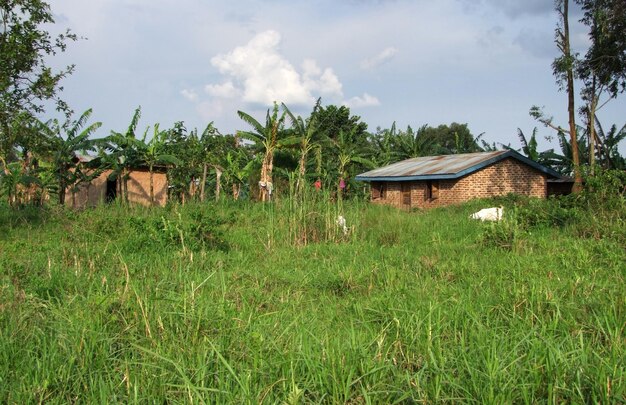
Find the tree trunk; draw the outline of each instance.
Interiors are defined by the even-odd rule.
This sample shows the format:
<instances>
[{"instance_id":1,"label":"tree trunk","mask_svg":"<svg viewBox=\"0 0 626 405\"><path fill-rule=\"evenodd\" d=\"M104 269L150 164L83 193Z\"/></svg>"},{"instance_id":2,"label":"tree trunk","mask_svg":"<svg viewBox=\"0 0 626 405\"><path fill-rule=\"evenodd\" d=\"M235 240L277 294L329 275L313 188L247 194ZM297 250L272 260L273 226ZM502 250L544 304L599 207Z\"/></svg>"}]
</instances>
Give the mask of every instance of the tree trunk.
<instances>
[{"instance_id":1,"label":"tree trunk","mask_svg":"<svg viewBox=\"0 0 626 405\"><path fill-rule=\"evenodd\" d=\"M306 172L306 163L307 153L306 149L303 148L300 159L299 166L299 174L296 185L296 189L299 194L302 194L305 181L304 180Z\"/></svg>"},{"instance_id":2,"label":"tree trunk","mask_svg":"<svg viewBox=\"0 0 626 405\"><path fill-rule=\"evenodd\" d=\"M573 194L582 191L582 179L580 165L575 118L575 101L573 70L573 66L571 62L572 57L571 52L569 36L568 9L569 0L563 0L563 49L564 55L570 62L568 65L566 74L567 78L568 106L569 122L572 151L572 159L574 167L574 184L572 190Z\"/></svg>"},{"instance_id":3,"label":"tree trunk","mask_svg":"<svg viewBox=\"0 0 626 405\"><path fill-rule=\"evenodd\" d=\"M208 164L204 163L203 167L203 171L202 180L200 186L200 198L201 202L204 202L205 198L205 187L208 169Z\"/></svg>"},{"instance_id":4,"label":"tree trunk","mask_svg":"<svg viewBox=\"0 0 626 405\"><path fill-rule=\"evenodd\" d=\"M216 201L219 201L220 195L221 185L221 181L222 171L220 168L216 167L215 166L216 174L216 197Z\"/></svg>"},{"instance_id":5,"label":"tree trunk","mask_svg":"<svg viewBox=\"0 0 626 405\"><path fill-rule=\"evenodd\" d=\"M66 185L64 181L61 181L59 185L59 204L64 206L65 202Z\"/></svg>"},{"instance_id":6,"label":"tree trunk","mask_svg":"<svg viewBox=\"0 0 626 405\"><path fill-rule=\"evenodd\" d=\"M232 185L232 188L233 198L236 202L238 200L240 193L241 185L237 183L236 183Z\"/></svg>"},{"instance_id":7,"label":"tree trunk","mask_svg":"<svg viewBox=\"0 0 626 405\"><path fill-rule=\"evenodd\" d=\"M273 159L273 150L269 149L271 150L267 150L263 160L261 169L260 188L260 201L264 202L269 200L269 195L268 188L272 181Z\"/></svg>"},{"instance_id":8,"label":"tree trunk","mask_svg":"<svg viewBox=\"0 0 626 405\"><path fill-rule=\"evenodd\" d=\"M195 197L196 189L195 177L192 176L191 181L189 187L189 193L190 199L194 199L192 198Z\"/></svg>"},{"instance_id":9,"label":"tree trunk","mask_svg":"<svg viewBox=\"0 0 626 405\"><path fill-rule=\"evenodd\" d=\"M594 81L591 98L588 108L589 142L589 162L592 175L593 174L595 165L596 145L595 119L595 115L598 101L595 91L595 76L593 80Z\"/></svg>"},{"instance_id":10,"label":"tree trunk","mask_svg":"<svg viewBox=\"0 0 626 405\"><path fill-rule=\"evenodd\" d=\"M149 176L150 186L149 184L150 190L150 200L151 206L154 206L154 194L153 175L153 166L151 163L149 166Z\"/></svg>"}]
</instances>

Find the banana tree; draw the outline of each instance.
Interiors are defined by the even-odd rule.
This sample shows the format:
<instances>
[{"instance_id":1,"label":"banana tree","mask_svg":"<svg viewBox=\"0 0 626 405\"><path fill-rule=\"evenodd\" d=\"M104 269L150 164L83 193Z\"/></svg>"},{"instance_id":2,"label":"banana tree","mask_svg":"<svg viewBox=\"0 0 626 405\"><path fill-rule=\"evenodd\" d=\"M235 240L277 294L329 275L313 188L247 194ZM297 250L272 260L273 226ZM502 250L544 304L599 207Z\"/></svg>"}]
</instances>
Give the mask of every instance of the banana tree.
<instances>
[{"instance_id":1,"label":"banana tree","mask_svg":"<svg viewBox=\"0 0 626 405\"><path fill-rule=\"evenodd\" d=\"M168 133L159 129L159 123L154 125L152 138L148 141L146 140L149 127L144 133L142 139L133 141L135 143L138 154L137 157L139 161L147 166L149 171L149 193L151 205L154 205L154 167L160 165L176 165L180 164L180 160L176 157L166 152Z\"/></svg>"},{"instance_id":2,"label":"banana tree","mask_svg":"<svg viewBox=\"0 0 626 405\"><path fill-rule=\"evenodd\" d=\"M603 168L608 169L626 169L626 158L619 153L619 145L626 137L626 124L624 125L618 130L616 125L612 125L609 131L605 132L602 127L600 122L596 117L595 121L596 125L596 129L595 133L597 137L598 147L599 161Z\"/></svg>"},{"instance_id":3,"label":"banana tree","mask_svg":"<svg viewBox=\"0 0 626 405\"><path fill-rule=\"evenodd\" d=\"M530 159L534 161L539 162L540 154L538 150L538 144L536 138L537 130L537 126L533 130L532 134L528 140L523 132L519 127L517 130L518 134L518 138L519 138L522 145L522 152Z\"/></svg>"},{"instance_id":4,"label":"banana tree","mask_svg":"<svg viewBox=\"0 0 626 405\"><path fill-rule=\"evenodd\" d=\"M321 104L321 99L318 99L314 107L309 119L305 121L301 116L295 116L283 102L282 107L284 111L290 119L292 135L297 139L300 145L300 156L298 166L298 176L296 182L296 189L300 195L302 193L305 181L307 158L309 153L317 147L317 144L312 140L318 128L318 117L317 113Z\"/></svg>"},{"instance_id":5,"label":"banana tree","mask_svg":"<svg viewBox=\"0 0 626 405\"><path fill-rule=\"evenodd\" d=\"M130 173L130 169L138 163L137 138L135 133L141 114L141 107L138 107L135 111L128 127L125 133L113 131L107 138L108 143L107 147L111 152L106 159L113 170L112 176L116 177L120 180L119 187L120 192L123 202L128 202L127 182Z\"/></svg>"},{"instance_id":6,"label":"banana tree","mask_svg":"<svg viewBox=\"0 0 626 405\"><path fill-rule=\"evenodd\" d=\"M19 162L7 163L5 162L4 158L0 157L0 161L3 166L2 172L0 172L0 190L7 198L8 205L13 207L23 201L20 195L23 193L19 192L25 187L29 187L33 184L39 184L39 181L36 177L23 173L22 168Z\"/></svg>"},{"instance_id":7,"label":"banana tree","mask_svg":"<svg viewBox=\"0 0 626 405\"><path fill-rule=\"evenodd\" d=\"M224 139L216 128L214 127L213 122L210 122L205 129L199 139L199 144L202 150L202 164L203 168L202 175L202 179L200 185L200 200L205 201L205 189L207 180L207 176L209 167L213 167L216 171L216 191L219 187L220 179L221 175L219 170L216 166L215 160L219 158L220 153L223 149L220 141Z\"/></svg>"},{"instance_id":8,"label":"banana tree","mask_svg":"<svg viewBox=\"0 0 626 405\"><path fill-rule=\"evenodd\" d=\"M241 194L242 187L249 176L255 162L249 158L244 149L238 148L234 150L228 151L225 158L224 173L227 182L231 184L232 190L232 196L234 200L238 200Z\"/></svg>"},{"instance_id":9,"label":"banana tree","mask_svg":"<svg viewBox=\"0 0 626 405\"><path fill-rule=\"evenodd\" d=\"M342 199L343 190L346 186L345 182L348 177L348 167L353 163L358 163L368 168L374 168L375 164L370 160L365 157L372 152L349 141L353 136L347 134L342 130L340 130L338 135L333 142L338 158L338 171L339 177L337 187L337 193L338 199Z\"/></svg>"},{"instance_id":10,"label":"banana tree","mask_svg":"<svg viewBox=\"0 0 626 405\"><path fill-rule=\"evenodd\" d=\"M401 131L394 139L393 155L396 161L412 158L420 157L435 154L444 153L443 148L437 145L434 138L423 136L428 127L429 126L425 125L415 131L409 126L408 126L406 131Z\"/></svg>"},{"instance_id":11,"label":"banana tree","mask_svg":"<svg viewBox=\"0 0 626 405\"><path fill-rule=\"evenodd\" d=\"M285 117L285 111L280 115L278 105L274 103L272 114L267 110L265 125L261 125L258 121L248 114L242 111L238 111L238 114L241 119L253 127L253 131L237 131L238 136L253 142L257 153L262 154L261 168L259 185L260 191L260 200L264 202L270 200L273 188L272 177L275 151L290 142L283 138L283 132Z\"/></svg>"},{"instance_id":12,"label":"banana tree","mask_svg":"<svg viewBox=\"0 0 626 405\"><path fill-rule=\"evenodd\" d=\"M541 163L551 167L558 172L569 177L575 173L575 165L573 157L573 147L563 131L557 133L557 139L562 153L558 153L551 149L541 153ZM586 135L581 127L577 127L579 133L583 133L577 136L577 143L579 155L582 161L586 161L588 151L586 139Z\"/></svg>"},{"instance_id":13,"label":"banana tree","mask_svg":"<svg viewBox=\"0 0 626 405\"><path fill-rule=\"evenodd\" d=\"M80 161L77 154L95 150L95 145L97 141L89 138L103 123L97 122L85 127L92 113L92 109L88 109L75 121L68 120L62 125L55 119L45 123L39 122L39 130L46 140L47 148L50 152L51 156L52 169L58 182L58 190L59 204L65 205L66 189L76 189L79 183L89 181L97 174L94 170L90 173L77 171Z\"/></svg>"}]
</instances>

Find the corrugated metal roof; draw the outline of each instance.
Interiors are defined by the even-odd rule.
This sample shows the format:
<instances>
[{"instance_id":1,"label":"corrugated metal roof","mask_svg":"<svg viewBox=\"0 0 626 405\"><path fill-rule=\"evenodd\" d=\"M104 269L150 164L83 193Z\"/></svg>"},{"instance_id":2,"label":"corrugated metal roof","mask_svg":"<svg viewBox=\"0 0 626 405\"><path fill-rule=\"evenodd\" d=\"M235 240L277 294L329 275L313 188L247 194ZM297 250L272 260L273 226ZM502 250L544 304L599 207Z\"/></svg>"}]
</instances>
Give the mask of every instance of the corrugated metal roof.
<instances>
[{"instance_id":1,"label":"corrugated metal roof","mask_svg":"<svg viewBox=\"0 0 626 405\"><path fill-rule=\"evenodd\" d=\"M485 167L500 160L511 157L521 161L542 172L554 177L559 177L558 173L527 158L512 150L435 156L422 157L409 159L357 175L355 180L372 181L393 181L451 179L461 177Z\"/></svg>"}]
</instances>

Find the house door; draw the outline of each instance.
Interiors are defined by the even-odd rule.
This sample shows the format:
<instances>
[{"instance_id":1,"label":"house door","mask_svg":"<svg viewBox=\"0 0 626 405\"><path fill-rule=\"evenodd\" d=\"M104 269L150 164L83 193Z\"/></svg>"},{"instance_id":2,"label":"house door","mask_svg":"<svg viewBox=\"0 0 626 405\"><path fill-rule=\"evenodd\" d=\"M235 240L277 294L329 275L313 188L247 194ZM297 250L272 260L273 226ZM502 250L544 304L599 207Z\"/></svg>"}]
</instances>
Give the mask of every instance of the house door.
<instances>
[{"instance_id":1,"label":"house door","mask_svg":"<svg viewBox=\"0 0 626 405\"><path fill-rule=\"evenodd\" d=\"M403 207L407 209L411 207L411 190L410 183L408 182L402 182L401 185L402 203Z\"/></svg>"},{"instance_id":2,"label":"house door","mask_svg":"<svg viewBox=\"0 0 626 405\"><path fill-rule=\"evenodd\" d=\"M111 180L107 179L106 184L105 198L105 202L110 203L114 201L116 199L117 195L117 179L115 179Z\"/></svg>"}]
</instances>

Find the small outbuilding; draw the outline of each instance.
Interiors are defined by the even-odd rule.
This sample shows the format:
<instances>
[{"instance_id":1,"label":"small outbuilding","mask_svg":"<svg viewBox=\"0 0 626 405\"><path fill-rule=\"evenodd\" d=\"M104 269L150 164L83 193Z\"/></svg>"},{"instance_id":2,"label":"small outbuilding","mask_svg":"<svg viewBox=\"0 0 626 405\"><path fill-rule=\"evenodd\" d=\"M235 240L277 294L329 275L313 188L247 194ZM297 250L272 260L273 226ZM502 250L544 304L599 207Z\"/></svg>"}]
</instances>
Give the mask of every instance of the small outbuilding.
<instances>
[{"instance_id":1,"label":"small outbuilding","mask_svg":"<svg viewBox=\"0 0 626 405\"><path fill-rule=\"evenodd\" d=\"M167 203L168 195L167 167L162 166L153 167L152 182L154 201L151 201L150 191L151 175L148 167L142 166L133 167L126 175L126 183L120 179L120 175L109 169L104 170L98 173L95 168L91 168L87 165L93 161L94 157L78 155L75 159L75 163L80 163L82 171L93 179L78 184L76 187L66 189L66 204L76 208L92 207L100 204L113 202L125 194L129 203L147 206L153 205L163 206Z\"/></svg>"},{"instance_id":2,"label":"small outbuilding","mask_svg":"<svg viewBox=\"0 0 626 405\"><path fill-rule=\"evenodd\" d=\"M390 205L400 208L428 208L456 204L477 198L485 198L505 195L511 193L533 197L546 198L548 191L548 180L562 178L557 172L529 159L512 150L412 158L357 175L356 180L371 182L371 202Z\"/></svg>"}]
</instances>

